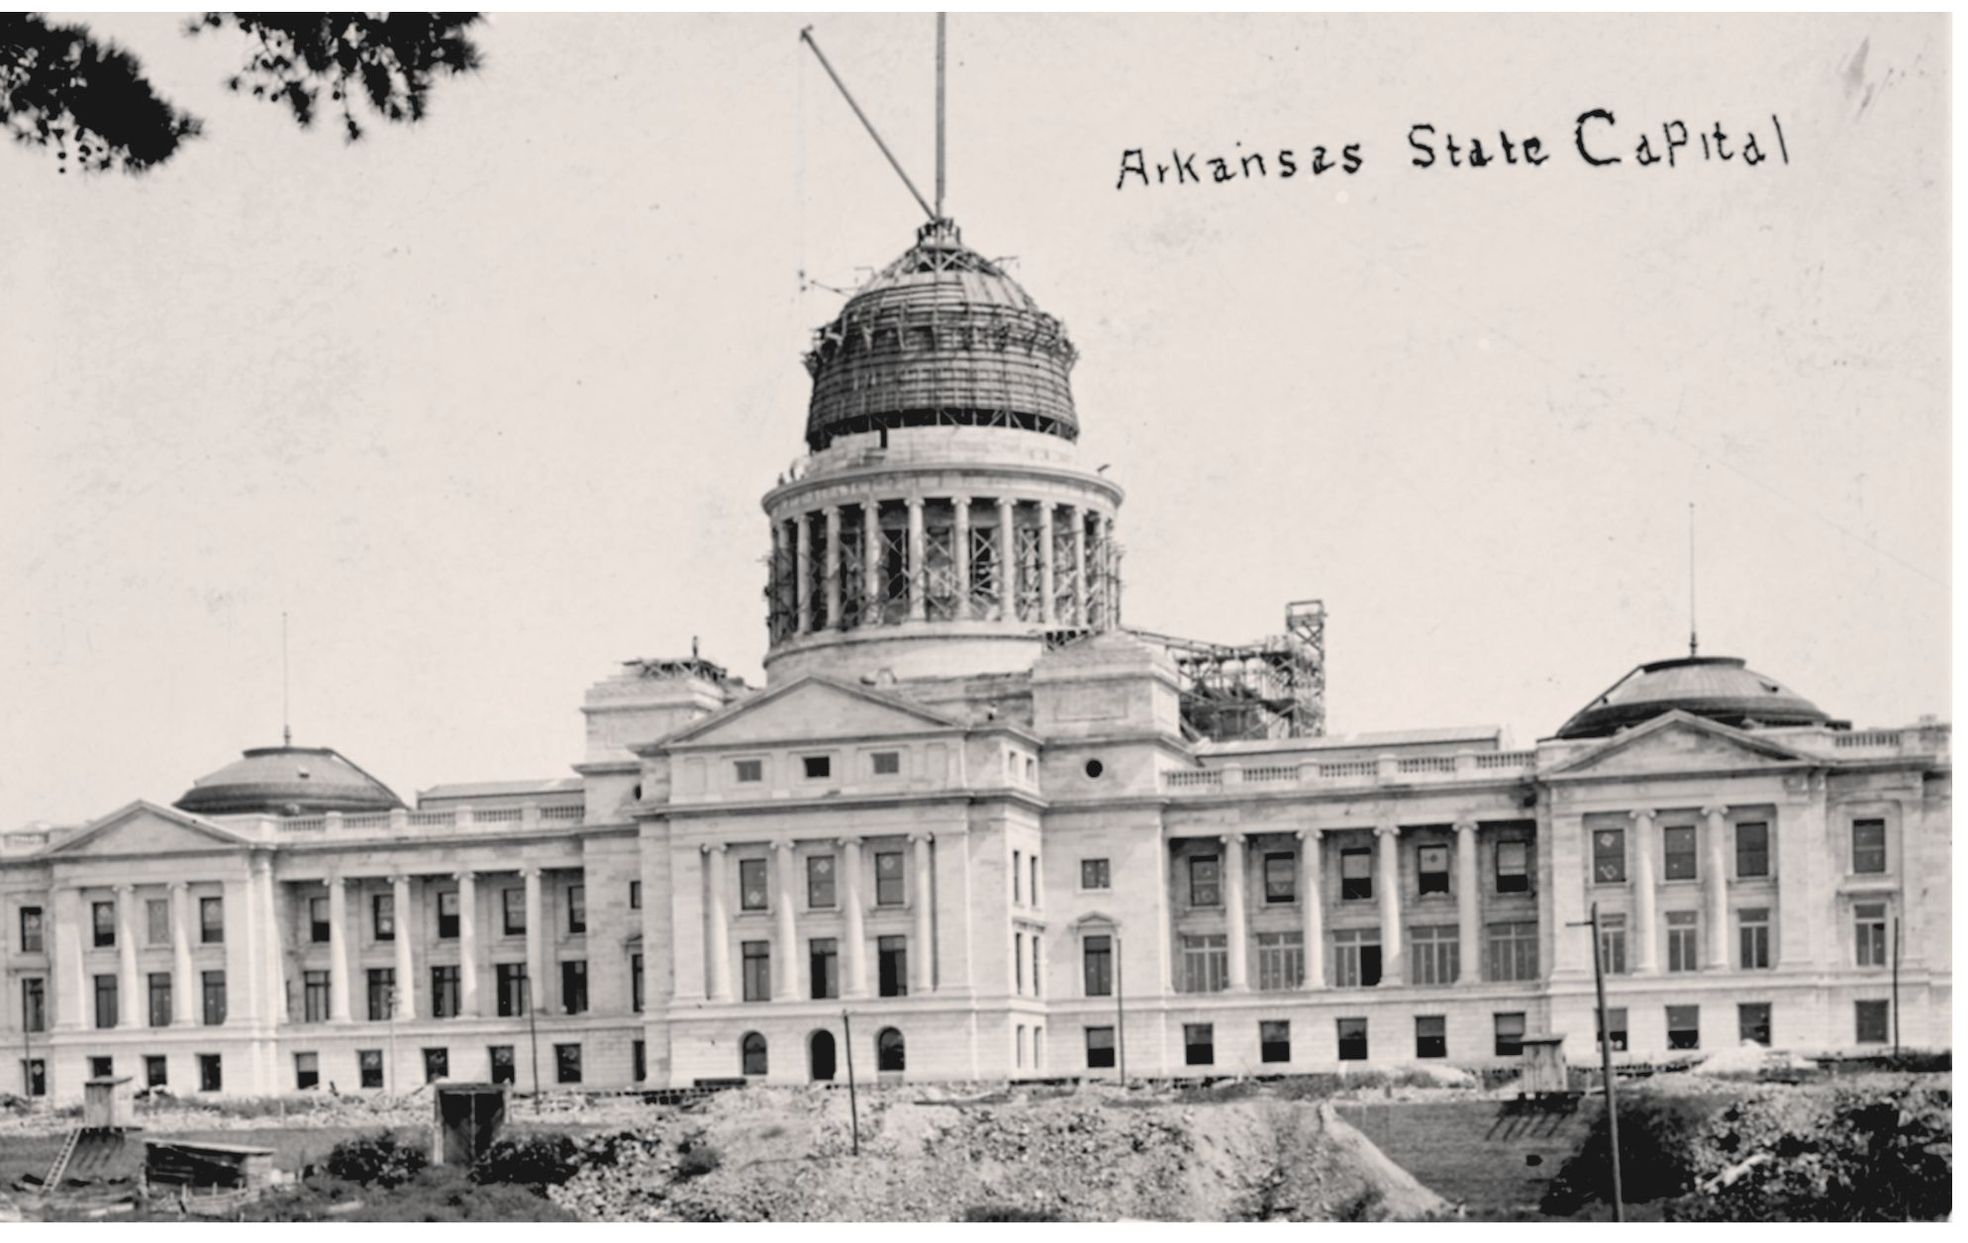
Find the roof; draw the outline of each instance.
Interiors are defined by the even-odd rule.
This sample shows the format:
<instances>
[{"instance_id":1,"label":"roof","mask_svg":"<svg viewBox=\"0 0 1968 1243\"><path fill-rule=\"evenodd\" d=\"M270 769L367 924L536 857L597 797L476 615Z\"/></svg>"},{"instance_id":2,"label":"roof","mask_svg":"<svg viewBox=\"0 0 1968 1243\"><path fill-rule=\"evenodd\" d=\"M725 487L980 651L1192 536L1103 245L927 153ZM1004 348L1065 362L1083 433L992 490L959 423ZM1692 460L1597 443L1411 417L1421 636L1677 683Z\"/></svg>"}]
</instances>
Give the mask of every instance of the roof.
<instances>
[{"instance_id":1,"label":"roof","mask_svg":"<svg viewBox=\"0 0 1968 1243\"><path fill-rule=\"evenodd\" d=\"M1604 737L1676 709L1738 727L1825 725L1831 719L1812 702L1764 674L1748 669L1744 660L1735 657L1691 656L1652 662L1636 667L1562 725L1555 736L1561 739Z\"/></svg>"},{"instance_id":2,"label":"roof","mask_svg":"<svg viewBox=\"0 0 1968 1243\"><path fill-rule=\"evenodd\" d=\"M400 799L377 779L332 748L285 746L249 749L237 760L199 779L173 804L180 810L202 815L257 814L292 815L334 812L356 813L393 810L404 806Z\"/></svg>"},{"instance_id":3,"label":"roof","mask_svg":"<svg viewBox=\"0 0 1968 1243\"><path fill-rule=\"evenodd\" d=\"M482 798L536 795L576 794L583 792L584 784L580 778L556 778L554 779L443 783L418 792L419 801L478 797Z\"/></svg>"}]
</instances>

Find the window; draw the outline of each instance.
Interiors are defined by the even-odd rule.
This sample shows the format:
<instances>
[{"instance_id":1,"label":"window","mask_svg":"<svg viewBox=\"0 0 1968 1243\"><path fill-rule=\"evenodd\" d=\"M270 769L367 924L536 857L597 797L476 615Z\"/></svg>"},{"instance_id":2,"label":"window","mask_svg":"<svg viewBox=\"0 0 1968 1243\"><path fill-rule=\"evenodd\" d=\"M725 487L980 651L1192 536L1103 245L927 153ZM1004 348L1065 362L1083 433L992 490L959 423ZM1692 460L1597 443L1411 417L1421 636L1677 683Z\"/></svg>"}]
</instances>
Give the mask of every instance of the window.
<instances>
[{"instance_id":1,"label":"window","mask_svg":"<svg viewBox=\"0 0 1968 1243\"><path fill-rule=\"evenodd\" d=\"M1529 852L1528 843L1519 839L1502 839L1495 844L1495 891L1499 894L1528 892L1529 888Z\"/></svg>"},{"instance_id":2,"label":"window","mask_svg":"<svg viewBox=\"0 0 1968 1243\"><path fill-rule=\"evenodd\" d=\"M1338 1056L1341 1061L1362 1061L1367 1059L1369 1052L1367 1019L1363 1017L1337 1018Z\"/></svg>"},{"instance_id":3,"label":"window","mask_svg":"<svg viewBox=\"0 0 1968 1243\"><path fill-rule=\"evenodd\" d=\"M646 1007L645 992L644 956L640 953L632 953L630 958L631 1005L633 1013L642 1013Z\"/></svg>"},{"instance_id":4,"label":"window","mask_svg":"<svg viewBox=\"0 0 1968 1243\"><path fill-rule=\"evenodd\" d=\"M896 1028L885 1028L877 1035L877 1070L887 1072L902 1072L905 1068L905 1043L901 1034Z\"/></svg>"},{"instance_id":5,"label":"window","mask_svg":"<svg viewBox=\"0 0 1968 1243\"><path fill-rule=\"evenodd\" d=\"M111 902L97 902L92 904L93 934L93 944L97 947L114 947L116 943L116 927L115 904Z\"/></svg>"},{"instance_id":6,"label":"window","mask_svg":"<svg viewBox=\"0 0 1968 1243\"><path fill-rule=\"evenodd\" d=\"M747 1076L762 1076L768 1073L768 1048L766 1039L762 1034L755 1032L747 1032L741 1038L741 1073Z\"/></svg>"},{"instance_id":7,"label":"window","mask_svg":"<svg viewBox=\"0 0 1968 1243\"><path fill-rule=\"evenodd\" d=\"M1042 899L1040 881L1039 856L1037 852L1033 852L1028 858L1030 904L1034 907L1042 906Z\"/></svg>"},{"instance_id":8,"label":"window","mask_svg":"<svg viewBox=\"0 0 1968 1243\"><path fill-rule=\"evenodd\" d=\"M1623 974L1627 973L1626 934L1626 919L1624 914L1600 917L1600 944L1601 970L1607 974Z\"/></svg>"},{"instance_id":9,"label":"window","mask_svg":"<svg viewBox=\"0 0 1968 1243\"><path fill-rule=\"evenodd\" d=\"M42 908L35 906L24 906L19 909L20 951L24 954L33 954L45 952Z\"/></svg>"},{"instance_id":10,"label":"window","mask_svg":"<svg viewBox=\"0 0 1968 1243\"><path fill-rule=\"evenodd\" d=\"M1883 1044L1889 1041L1889 1002L1884 1000L1860 1000L1855 1002L1856 1043L1865 1044Z\"/></svg>"},{"instance_id":11,"label":"window","mask_svg":"<svg viewBox=\"0 0 1968 1243\"><path fill-rule=\"evenodd\" d=\"M838 970L839 960L837 939L831 938L813 938L809 943L810 996L814 999L830 999L840 996Z\"/></svg>"},{"instance_id":12,"label":"window","mask_svg":"<svg viewBox=\"0 0 1968 1243\"><path fill-rule=\"evenodd\" d=\"M1488 978L1493 981L1532 981L1538 978L1538 930L1535 921L1514 921L1490 924L1488 928Z\"/></svg>"},{"instance_id":13,"label":"window","mask_svg":"<svg viewBox=\"0 0 1968 1243\"><path fill-rule=\"evenodd\" d=\"M1595 1029L1596 1037L1605 1039L1613 1051L1623 1052L1627 1050L1628 1042L1627 1010L1623 1007L1609 1007L1606 1011L1606 1027L1602 1034L1598 1028L1597 1010L1595 1006Z\"/></svg>"},{"instance_id":14,"label":"window","mask_svg":"<svg viewBox=\"0 0 1968 1243\"><path fill-rule=\"evenodd\" d=\"M629 909L638 910L642 909L642 884L640 880L630 880L629 885Z\"/></svg>"},{"instance_id":15,"label":"window","mask_svg":"<svg viewBox=\"0 0 1968 1243\"><path fill-rule=\"evenodd\" d=\"M23 1092L30 1097L46 1096L47 1091L47 1082L46 1065L43 1059L25 1059L22 1064Z\"/></svg>"},{"instance_id":16,"label":"window","mask_svg":"<svg viewBox=\"0 0 1968 1243\"><path fill-rule=\"evenodd\" d=\"M1771 1007L1770 1003L1738 1003L1739 1023L1739 1039L1744 1042L1752 1042L1767 1047L1772 1044Z\"/></svg>"},{"instance_id":17,"label":"window","mask_svg":"<svg viewBox=\"0 0 1968 1243\"><path fill-rule=\"evenodd\" d=\"M1885 903L1861 903L1854 906L1855 925L1856 965L1863 967L1882 967L1888 965L1887 928L1887 908Z\"/></svg>"},{"instance_id":18,"label":"window","mask_svg":"<svg viewBox=\"0 0 1968 1243\"><path fill-rule=\"evenodd\" d=\"M1744 908L1738 912L1740 939L1740 967L1744 969L1767 969L1771 966L1769 913L1767 908Z\"/></svg>"},{"instance_id":19,"label":"window","mask_svg":"<svg viewBox=\"0 0 1968 1243\"><path fill-rule=\"evenodd\" d=\"M308 970L303 972L304 1022L317 1023L328 1021L329 1011L330 976L327 970Z\"/></svg>"},{"instance_id":20,"label":"window","mask_svg":"<svg viewBox=\"0 0 1968 1243\"><path fill-rule=\"evenodd\" d=\"M1371 848L1345 848L1340 851L1341 875L1341 900L1371 900L1373 896L1372 853Z\"/></svg>"},{"instance_id":21,"label":"window","mask_svg":"<svg viewBox=\"0 0 1968 1243\"><path fill-rule=\"evenodd\" d=\"M1333 986L1341 988L1373 987L1379 984L1381 976L1381 954L1380 935L1377 929L1336 930L1332 935L1335 963Z\"/></svg>"},{"instance_id":22,"label":"window","mask_svg":"<svg viewBox=\"0 0 1968 1243\"><path fill-rule=\"evenodd\" d=\"M1666 1011L1669 1048L1673 1050L1691 1050L1699 1048L1699 1006L1667 1006Z\"/></svg>"},{"instance_id":23,"label":"window","mask_svg":"<svg viewBox=\"0 0 1968 1243\"><path fill-rule=\"evenodd\" d=\"M1664 861L1663 879L1670 881L1679 880L1692 880L1697 878L1697 832L1694 826L1663 826L1662 833Z\"/></svg>"},{"instance_id":24,"label":"window","mask_svg":"<svg viewBox=\"0 0 1968 1243\"><path fill-rule=\"evenodd\" d=\"M169 973L149 973L148 978L148 1024L153 1027L168 1027L172 1020L172 980Z\"/></svg>"},{"instance_id":25,"label":"window","mask_svg":"<svg viewBox=\"0 0 1968 1243\"><path fill-rule=\"evenodd\" d=\"M1769 842L1768 825L1764 822L1745 822L1736 825L1736 874L1739 879L1768 877L1769 873Z\"/></svg>"},{"instance_id":26,"label":"window","mask_svg":"<svg viewBox=\"0 0 1968 1243\"><path fill-rule=\"evenodd\" d=\"M632 1041L632 1071L635 1081L640 1082L645 1081L647 1077L647 1066L646 1043L642 1038Z\"/></svg>"},{"instance_id":27,"label":"window","mask_svg":"<svg viewBox=\"0 0 1968 1243\"><path fill-rule=\"evenodd\" d=\"M1089 858L1080 860L1080 886L1083 890L1104 891L1110 889L1110 871L1109 860L1105 858Z\"/></svg>"},{"instance_id":28,"label":"window","mask_svg":"<svg viewBox=\"0 0 1968 1243\"><path fill-rule=\"evenodd\" d=\"M1025 940L1023 931L1014 932L1014 989L1015 995L1022 995L1024 991L1025 973L1024 945Z\"/></svg>"},{"instance_id":29,"label":"window","mask_svg":"<svg viewBox=\"0 0 1968 1243\"><path fill-rule=\"evenodd\" d=\"M807 881L807 904L809 909L833 909L836 904L836 880L835 861L832 855L808 856L806 861Z\"/></svg>"},{"instance_id":30,"label":"window","mask_svg":"<svg viewBox=\"0 0 1968 1243\"><path fill-rule=\"evenodd\" d=\"M1014 905L1022 904L1022 852L1015 849L1012 853L1011 879L1012 885L1012 901Z\"/></svg>"},{"instance_id":31,"label":"window","mask_svg":"<svg viewBox=\"0 0 1968 1243\"><path fill-rule=\"evenodd\" d=\"M21 980L22 1008L26 1031L32 1033L46 1031L48 1023L46 981L39 977L28 977Z\"/></svg>"},{"instance_id":32,"label":"window","mask_svg":"<svg viewBox=\"0 0 1968 1243\"><path fill-rule=\"evenodd\" d=\"M374 939L379 942L393 942L395 938L395 915L393 894L374 894L371 899L372 915L372 924Z\"/></svg>"},{"instance_id":33,"label":"window","mask_svg":"<svg viewBox=\"0 0 1968 1243\"><path fill-rule=\"evenodd\" d=\"M144 1059L145 1069L145 1087L164 1087L168 1085L168 1061L164 1055L146 1055Z\"/></svg>"},{"instance_id":34,"label":"window","mask_svg":"<svg viewBox=\"0 0 1968 1243\"><path fill-rule=\"evenodd\" d=\"M495 1084L511 1084L516 1082L516 1063L513 1045L496 1045L487 1047L491 1082Z\"/></svg>"},{"instance_id":35,"label":"window","mask_svg":"<svg viewBox=\"0 0 1968 1243\"><path fill-rule=\"evenodd\" d=\"M369 1021L383 1021L390 1018L393 1006L396 980L393 968L369 968L366 973L367 983L367 1013Z\"/></svg>"},{"instance_id":36,"label":"window","mask_svg":"<svg viewBox=\"0 0 1968 1243\"><path fill-rule=\"evenodd\" d=\"M448 1048L437 1047L421 1049L424 1069L424 1083L431 1083L449 1077L448 1058Z\"/></svg>"},{"instance_id":37,"label":"window","mask_svg":"<svg viewBox=\"0 0 1968 1243\"><path fill-rule=\"evenodd\" d=\"M569 935L581 935L586 933L585 885L571 885L567 891L568 931Z\"/></svg>"},{"instance_id":38,"label":"window","mask_svg":"<svg viewBox=\"0 0 1968 1243\"><path fill-rule=\"evenodd\" d=\"M211 1053L197 1054L199 1067L199 1087L202 1092L218 1092L222 1090L222 1064L220 1055Z\"/></svg>"},{"instance_id":39,"label":"window","mask_svg":"<svg viewBox=\"0 0 1968 1243\"><path fill-rule=\"evenodd\" d=\"M561 961L561 1000L564 1013L570 1015L583 1014L589 1009L587 962L583 959Z\"/></svg>"},{"instance_id":40,"label":"window","mask_svg":"<svg viewBox=\"0 0 1968 1243\"><path fill-rule=\"evenodd\" d=\"M1082 939L1084 992L1087 997L1102 997L1112 995L1112 938L1108 935L1087 935Z\"/></svg>"},{"instance_id":41,"label":"window","mask_svg":"<svg viewBox=\"0 0 1968 1243\"><path fill-rule=\"evenodd\" d=\"M1885 822L1881 819L1856 820L1852 827L1852 872L1857 873L1885 873L1886 867ZM102 944L99 931L97 944Z\"/></svg>"},{"instance_id":42,"label":"window","mask_svg":"<svg viewBox=\"0 0 1968 1243\"><path fill-rule=\"evenodd\" d=\"M1297 901L1296 884L1297 856L1289 852L1267 853L1263 856L1264 901L1268 904L1291 904Z\"/></svg>"},{"instance_id":43,"label":"window","mask_svg":"<svg viewBox=\"0 0 1968 1243\"><path fill-rule=\"evenodd\" d=\"M1286 1021L1260 1021L1260 1058L1262 1063L1289 1063L1291 1059L1290 1023Z\"/></svg>"},{"instance_id":44,"label":"window","mask_svg":"<svg viewBox=\"0 0 1968 1243\"><path fill-rule=\"evenodd\" d=\"M1030 937L1031 964L1032 978L1032 993L1035 997L1043 995L1040 959L1041 940L1039 936L1035 931Z\"/></svg>"},{"instance_id":45,"label":"window","mask_svg":"<svg viewBox=\"0 0 1968 1243\"><path fill-rule=\"evenodd\" d=\"M1596 884L1622 884L1626 881L1625 830L1620 828L1599 828L1592 832L1593 878Z\"/></svg>"},{"instance_id":46,"label":"window","mask_svg":"<svg viewBox=\"0 0 1968 1243\"><path fill-rule=\"evenodd\" d=\"M437 934L440 939L456 939L459 934L459 895L455 889L437 893Z\"/></svg>"},{"instance_id":47,"label":"window","mask_svg":"<svg viewBox=\"0 0 1968 1243\"><path fill-rule=\"evenodd\" d=\"M1417 847L1417 861L1418 891L1420 895L1440 894L1445 895L1450 893L1450 871L1449 848L1442 844L1425 844Z\"/></svg>"},{"instance_id":48,"label":"window","mask_svg":"<svg viewBox=\"0 0 1968 1243\"><path fill-rule=\"evenodd\" d=\"M1415 1020L1415 1056L1419 1059L1447 1058L1446 1016L1435 1015L1431 1016L1417 1016Z\"/></svg>"},{"instance_id":49,"label":"window","mask_svg":"<svg viewBox=\"0 0 1968 1243\"><path fill-rule=\"evenodd\" d=\"M891 751L882 751L871 754L871 771L874 776L894 776L900 774L900 759L899 752Z\"/></svg>"},{"instance_id":50,"label":"window","mask_svg":"<svg viewBox=\"0 0 1968 1243\"><path fill-rule=\"evenodd\" d=\"M118 1020L118 1005L117 976L113 974L99 974L94 977L95 1027L99 1029L115 1028Z\"/></svg>"},{"instance_id":51,"label":"window","mask_svg":"<svg viewBox=\"0 0 1968 1243\"><path fill-rule=\"evenodd\" d=\"M219 944L224 942L224 909L222 897L213 896L199 898L200 934L201 944Z\"/></svg>"},{"instance_id":52,"label":"window","mask_svg":"<svg viewBox=\"0 0 1968 1243\"><path fill-rule=\"evenodd\" d=\"M296 1090L304 1090L317 1088L320 1082L318 1053L310 1052L297 1052L294 1056Z\"/></svg>"},{"instance_id":53,"label":"window","mask_svg":"<svg viewBox=\"0 0 1968 1243\"><path fill-rule=\"evenodd\" d=\"M881 906L900 906L904 904L903 855L898 851L888 852L877 852L874 857L875 867L876 905Z\"/></svg>"},{"instance_id":54,"label":"window","mask_svg":"<svg viewBox=\"0 0 1968 1243\"><path fill-rule=\"evenodd\" d=\"M771 994L770 959L770 944L764 941L747 941L742 943L742 963L743 1001L769 1001Z\"/></svg>"},{"instance_id":55,"label":"window","mask_svg":"<svg viewBox=\"0 0 1968 1243\"><path fill-rule=\"evenodd\" d=\"M831 776L831 757L827 755L801 757L804 775L809 780L825 779Z\"/></svg>"},{"instance_id":56,"label":"window","mask_svg":"<svg viewBox=\"0 0 1968 1243\"><path fill-rule=\"evenodd\" d=\"M1494 1055L1500 1057L1518 1057L1522 1055L1527 1016L1521 1012L1506 1012L1494 1014Z\"/></svg>"},{"instance_id":57,"label":"window","mask_svg":"<svg viewBox=\"0 0 1968 1243\"><path fill-rule=\"evenodd\" d=\"M1698 954L1699 929L1697 913L1692 911L1673 911L1666 914L1668 949L1668 971L1673 972L1691 972L1699 969Z\"/></svg>"},{"instance_id":58,"label":"window","mask_svg":"<svg viewBox=\"0 0 1968 1243\"><path fill-rule=\"evenodd\" d=\"M1202 993L1222 991L1227 988L1227 937L1222 934L1187 934L1180 937L1181 971L1179 992Z\"/></svg>"},{"instance_id":59,"label":"window","mask_svg":"<svg viewBox=\"0 0 1968 1243\"><path fill-rule=\"evenodd\" d=\"M525 963L497 963L495 967L495 985L497 996L497 1013L499 1017L521 1017L527 1013L528 979Z\"/></svg>"},{"instance_id":60,"label":"window","mask_svg":"<svg viewBox=\"0 0 1968 1243\"><path fill-rule=\"evenodd\" d=\"M905 996L908 992L907 942L904 936L882 936L877 939L878 959L878 992L880 996Z\"/></svg>"},{"instance_id":61,"label":"window","mask_svg":"<svg viewBox=\"0 0 1968 1243\"><path fill-rule=\"evenodd\" d=\"M150 899L145 901L146 927L146 944L153 946L164 946L172 943L170 908L169 901L162 899Z\"/></svg>"},{"instance_id":62,"label":"window","mask_svg":"<svg viewBox=\"0 0 1968 1243\"><path fill-rule=\"evenodd\" d=\"M227 1013L226 976L224 970L201 972L202 1000L202 1015L204 1025L219 1025L225 1022Z\"/></svg>"},{"instance_id":63,"label":"window","mask_svg":"<svg viewBox=\"0 0 1968 1243\"><path fill-rule=\"evenodd\" d=\"M740 908L744 911L763 911L768 909L767 882L767 860L760 858L739 860Z\"/></svg>"},{"instance_id":64,"label":"window","mask_svg":"<svg viewBox=\"0 0 1968 1243\"><path fill-rule=\"evenodd\" d=\"M513 936L524 935L527 929L525 894L523 888L508 888L501 891L502 917L502 930L504 935Z\"/></svg>"},{"instance_id":65,"label":"window","mask_svg":"<svg viewBox=\"0 0 1968 1243\"><path fill-rule=\"evenodd\" d=\"M746 784L761 783L763 778L763 760L754 758L734 760L734 778L737 783Z\"/></svg>"},{"instance_id":66,"label":"window","mask_svg":"<svg viewBox=\"0 0 1968 1243\"><path fill-rule=\"evenodd\" d=\"M1409 928L1410 981L1415 984L1439 986L1453 984L1457 979L1459 968L1458 928L1453 925Z\"/></svg>"},{"instance_id":67,"label":"window","mask_svg":"<svg viewBox=\"0 0 1968 1243\"><path fill-rule=\"evenodd\" d=\"M561 1084L580 1084L582 1080L582 1047L578 1042L554 1045L556 1081Z\"/></svg>"},{"instance_id":68,"label":"window","mask_svg":"<svg viewBox=\"0 0 1968 1243\"><path fill-rule=\"evenodd\" d=\"M369 1089L379 1089L383 1087L384 1079L384 1071L382 1050L358 1050L359 1081L362 1088Z\"/></svg>"},{"instance_id":69,"label":"window","mask_svg":"<svg viewBox=\"0 0 1968 1243\"><path fill-rule=\"evenodd\" d=\"M1185 1064L1205 1066L1214 1064L1213 1023L1184 1024Z\"/></svg>"},{"instance_id":70,"label":"window","mask_svg":"<svg viewBox=\"0 0 1968 1243\"><path fill-rule=\"evenodd\" d=\"M458 1016L460 1003L460 968L456 965L439 965L431 967L431 1014L433 1018L450 1018Z\"/></svg>"},{"instance_id":71,"label":"window","mask_svg":"<svg viewBox=\"0 0 1968 1243\"><path fill-rule=\"evenodd\" d=\"M99 1078L114 1077L114 1065L113 1058L109 1056L91 1056L88 1060L90 1069L89 1073L91 1078Z\"/></svg>"},{"instance_id":72,"label":"window","mask_svg":"<svg viewBox=\"0 0 1968 1243\"><path fill-rule=\"evenodd\" d=\"M1189 903L1192 907L1220 907L1222 900L1220 859L1214 855L1192 856L1188 859Z\"/></svg>"},{"instance_id":73,"label":"window","mask_svg":"<svg viewBox=\"0 0 1968 1243\"><path fill-rule=\"evenodd\" d=\"M1295 990L1303 984L1305 969L1305 951L1302 931L1258 933L1256 937L1257 952L1258 986L1261 991Z\"/></svg>"},{"instance_id":74,"label":"window","mask_svg":"<svg viewBox=\"0 0 1968 1243\"><path fill-rule=\"evenodd\" d=\"M1086 1056L1086 1065L1088 1069L1114 1068L1116 1059L1115 1030L1112 1026L1086 1027L1084 1033Z\"/></svg>"},{"instance_id":75,"label":"window","mask_svg":"<svg viewBox=\"0 0 1968 1243\"><path fill-rule=\"evenodd\" d=\"M308 904L310 928L310 941L317 944L330 942L331 937L331 925L329 909L329 898L325 896L315 896L310 898Z\"/></svg>"}]
</instances>

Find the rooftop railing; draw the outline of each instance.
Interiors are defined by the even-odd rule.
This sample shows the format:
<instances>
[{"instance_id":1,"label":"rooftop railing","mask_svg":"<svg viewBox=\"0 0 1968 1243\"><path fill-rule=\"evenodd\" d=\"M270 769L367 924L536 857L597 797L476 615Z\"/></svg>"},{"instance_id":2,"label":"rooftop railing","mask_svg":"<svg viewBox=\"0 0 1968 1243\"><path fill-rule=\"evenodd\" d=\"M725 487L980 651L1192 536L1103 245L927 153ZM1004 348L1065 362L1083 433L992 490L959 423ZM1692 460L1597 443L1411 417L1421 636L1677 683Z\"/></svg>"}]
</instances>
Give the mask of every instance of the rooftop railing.
<instances>
[{"instance_id":1,"label":"rooftop railing","mask_svg":"<svg viewBox=\"0 0 1968 1243\"><path fill-rule=\"evenodd\" d=\"M1462 780L1498 781L1531 775L1535 768L1536 753L1530 750L1486 753L1460 752L1454 754L1411 757L1381 756L1376 758L1322 762L1309 760L1296 764L1245 765L1229 763L1210 768L1168 770L1162 774L1162 788L1171 794L1192 795L1216 794L1232 788L1251 787L1264 792L1295 789L1350 788L1440 783Z\"/></svg>"},{"instance_id":2,"label":"rooftop railing","mask_svg":"<svg viewBox=\"0 0 1968 1243\"><path fill-rule=\"evenodd\" d=\"M386 838L410 836L433 836L481 831L499 832L578 824L584 820L584 805L577 803L531 804L481 809L464 806L439 810L396 809L390 812L347 815L339 813L267 819L276 838L347 840L353 838Z\"/></svg>"}]
</instances>

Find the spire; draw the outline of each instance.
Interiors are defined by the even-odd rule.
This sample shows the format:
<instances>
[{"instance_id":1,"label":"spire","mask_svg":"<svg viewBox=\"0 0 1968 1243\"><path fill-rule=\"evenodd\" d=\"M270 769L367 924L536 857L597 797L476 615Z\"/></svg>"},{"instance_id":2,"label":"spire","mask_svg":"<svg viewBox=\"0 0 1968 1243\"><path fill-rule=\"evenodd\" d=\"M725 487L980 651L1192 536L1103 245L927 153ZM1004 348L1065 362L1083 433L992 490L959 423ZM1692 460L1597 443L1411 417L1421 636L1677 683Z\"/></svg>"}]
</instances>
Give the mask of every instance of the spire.
<instances>
[{"instance_id":1,"label":"spire","mask_svg":"<svg viewBox=\"0 0 1968 1243\"><path fill-rule=\"evenodd\" d=\"M1695 528L1695 504L1691 500L1688 505L1689 555L1689 609L1690 615L1689 654L1691 658L1698 656L1698 648L1696 602L1696 551Z\"/></svg>"},{"instance_id":2,"label":"spire","mask_svg":"<svg viewBox=\"0 0 1968 1243\"><path fill-rule=\"evenodd\" d=\"M282 642L283 700L282 705L283 727L283 746L291 747L292 741L290 702L289 652L288 635L288 614L283 610L282 617Z\"/></svg>"}]
</instances>

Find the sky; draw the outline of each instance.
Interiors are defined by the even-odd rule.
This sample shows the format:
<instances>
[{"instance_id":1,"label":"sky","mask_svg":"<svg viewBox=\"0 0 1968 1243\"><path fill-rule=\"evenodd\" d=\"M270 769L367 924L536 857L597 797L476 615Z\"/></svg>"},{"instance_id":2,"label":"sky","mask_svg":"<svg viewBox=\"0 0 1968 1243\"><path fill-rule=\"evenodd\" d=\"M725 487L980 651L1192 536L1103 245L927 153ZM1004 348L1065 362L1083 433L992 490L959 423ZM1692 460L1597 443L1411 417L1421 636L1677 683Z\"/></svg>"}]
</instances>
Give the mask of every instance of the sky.
<instances>
[{"instance_id":1,"label":"sky","mask_svg":"<svg viewBox=\"0 0 1968 1243\"><path fill-rule=\"evenodd\" d=\"M957 17L950 19L949 207L974 249L1000 257L1082 351L1073 381L1086 453L1129 491L1119 515L1129 625L1227 642L1278 632L1287 600L1325 600L1332 731L1494 723L1529 746L1638 662L1685 653L1690 613L1689 503L1697 505L1700 649L1739 657L1863 727L1949 711L1949 91L1946 17ZM57 175L50 155L0 148L0 582L0 828L89 820L140 796L166 802L244 749L280 739L283 612L289 615L294 740L339 748L406 796L444 781L563 777L582 752L581 695L625 659L702 652L757 683L765 643L762 494L802 450L805 342L855 283L908 247L922 215L796 38L807 23L920 185L933 171L933 19L927 16L496 16L480 32L484 71L440 84L420 126L377 126L355 146L221 86L245 55L236 35L182 36L176 17L97 19L207 131L146 177ZM1359 143L1360 171L1117 188L1125 151L1235 156ZM1790 160L1636 163L1634 143L1673 120L1772 146L1774 113ZM1443 137L1540 137L1546 163L1450 168ZM1620 165L1588 166L1572 147L1575 117L1607 109L1587 140ZM1433 124L1437 164L1417 169L1407 134Z\"/></svg>"}]
</instances>

